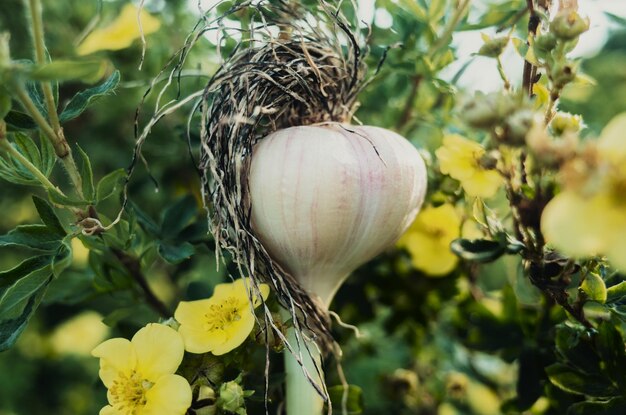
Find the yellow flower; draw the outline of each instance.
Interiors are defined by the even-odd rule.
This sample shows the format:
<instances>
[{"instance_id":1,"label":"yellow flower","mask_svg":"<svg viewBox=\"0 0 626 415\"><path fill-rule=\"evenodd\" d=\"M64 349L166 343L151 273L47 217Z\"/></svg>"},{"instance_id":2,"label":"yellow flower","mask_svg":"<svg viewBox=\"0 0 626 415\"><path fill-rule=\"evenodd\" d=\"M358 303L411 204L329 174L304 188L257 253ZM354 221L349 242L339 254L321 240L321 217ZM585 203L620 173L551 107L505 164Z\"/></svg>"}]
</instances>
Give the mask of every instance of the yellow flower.
<instances>
[{"instance_id":1,"label":"yellow flower","mask_svg":"<svg viewBox=\"0 0 626 415\"><path fill-rule=\"evenodd\" d=\"M107 326L101 322L103 317L98 313L93 311L86 311L66 321L55 329L50 338L50 343L55 352L62 354L68 354L88 356L93 348L99 344L106 337L109 330Z\"/></svg>"},{"instance_id":2,"label":"yellow flower","mask_svg":"<svg viewBox=\"0 0 626 415\"><path fill-rule=\"evenodd\" d=\"M441 172L450 176L459 181L466 193L470 196L485 198L492 197L500 187L502 183L502 179L498 172L484 168L480 162L485 152L484 148L477 143L469 140L459 135L454 134L443 137L443 146L436 150L436 155L439 161Z\"/></svg>"},{"instance_id":3,"label":"yellow flower","mask_svg":"<svg viewBox=\"0 0 626 415\"><path fill-rule=\"evenodd\" d=\"M218 284L215 288L213 296L208 299L180 303L175 313L175 318L180 324L179 330L185 342L185 349L192 353L204 353L211 352L215 355L222 355L240 346L246 339L254 327L255 317L251 307L248 292L251 288L249 279L240 279L230 283ZM266 284L260 284L259 288L264 301L267 297L270 289ZM255 308L262 303L257 296L254 303Z\"/></svg>"},{"instance_id":4,"label":"yellow flower","mask_svg":"<svg viewBox=\"0 0 626 415\"><path fill-rule=\"evenodd\" d=\"M141 32L143 31L144 36L157 31L160 27L160 21L143 10L139 11L137 7L131 4L126 4L118 17L107 26L103 28L92 31L82 42L77 49L78 55L85 55L102 50L120 50L128 47L137 39L141 37ZM138 18L138 13L141 20L141 30L140 29Z\"/></svg>"},{"instance_id":5,"label":"yellow flower","mask_svg":"<svg viewBox=\"0 0 626 415\"><path fill-rule=\"evenodd\" d=\"M408 230L398 241L398 246L406 248L410 255L414 267L432 276L444 276L453 270L457 264L459 258L450 251L450 243L455 239L460 237L461 219L454 206L450 204L445 204L438 207L428 207L422 210Z\"/></svg>"},{"instance_id":6,"label":"yellow flower","mask_svg":"<svg viewBox=\"0 0 626 415\"><path fill-rule=\"evenodd\" d=\"M100 377L108 390L107 396L110 405L102 408L99 415L184 415L191 404L192 394L190 386L186 379L174 374L183 359L184 345L180 334L170 327L159 324L149 324L137 332L131 341L121 338L110 339L101 344L92 351L92 355L100 358Z\"/></svg>"},{"instance_id":7,"label":"yellow flower","mask_svg":"<svg viewBox=\"0 0 626 415\"><path fill-rule=\"evenodd\" d=\"M586 176L583 182L574 181L550 201L542 215L541 229L548 241L564 253L576 257L585 257L595 255L604 255L619 269L626 270L626 141L623 136L626 129L626 114L621 114L613 119L604 129L597 145L599 159L594 171Z\"/></svg>"}]
</instances>

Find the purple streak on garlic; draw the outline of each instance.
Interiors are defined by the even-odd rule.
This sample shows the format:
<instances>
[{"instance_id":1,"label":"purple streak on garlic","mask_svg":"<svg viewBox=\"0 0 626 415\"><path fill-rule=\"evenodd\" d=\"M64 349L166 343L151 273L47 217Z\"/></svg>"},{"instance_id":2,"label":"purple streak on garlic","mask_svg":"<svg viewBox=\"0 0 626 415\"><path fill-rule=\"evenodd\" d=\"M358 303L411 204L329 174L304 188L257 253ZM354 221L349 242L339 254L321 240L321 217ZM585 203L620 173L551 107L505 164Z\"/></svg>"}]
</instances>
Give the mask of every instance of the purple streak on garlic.
<instances>
[{"instance_id":1,"label":"purple streak on garlic","mask_svg":"<svg viewBox=\"0 0 626 415\"><path fill-rule=\"evenodd\" d=\"M300 126L277 131L262 140L254 147L249 178L252 208L252 226L270 255L301 283L308 292L317 295L327 308L341 284L353 270L394 244L415 218L426 193L426 169L420 154L406 139L391 131L379 127L330 124L321 126Z\"/></svg>"}]
</instances>

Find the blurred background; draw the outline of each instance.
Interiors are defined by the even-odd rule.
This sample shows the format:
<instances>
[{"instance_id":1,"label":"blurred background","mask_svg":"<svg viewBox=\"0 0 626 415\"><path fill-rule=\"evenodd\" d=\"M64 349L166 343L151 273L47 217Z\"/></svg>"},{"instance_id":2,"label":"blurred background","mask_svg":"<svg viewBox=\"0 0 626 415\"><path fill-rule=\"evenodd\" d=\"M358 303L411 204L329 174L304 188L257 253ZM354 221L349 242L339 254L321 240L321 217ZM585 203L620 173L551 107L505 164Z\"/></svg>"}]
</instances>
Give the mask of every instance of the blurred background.
<instances>
[{"instance_id":1,"label":"blurred background","mask_svg":"<svg viewBox=\"0 0 626 415\"><path fill-rule=\"evenodd\" d=\"M412 268L408 254L397 248L359 268L341 289L332 307L345 322L358 326L363 336L357 340L351 330L337 329L336 335L344 351L343 364L348 381L362 388L366 414L499 414L503 403L544 386L536 369L546 357L541 352L541 333L528 332L542 318L558 320L560 311L552 308L553 315L542 316L541 295L520 276L518 258L504 257L478 270L461 267L445 277L434 278ZM427 155L440 145L443 131L454 131L458 123L455 113L456 104L476 90L491 91L502 87L493 59L474 55L482 45L480 33L492 34L525 7L525 0L473 1L469 16L452 38L449 61L433 68L422 59L454 6L454 1L440 0L442 13L438 21L425 21L418 8L428 8L430 2L418 0L361 0L359 18L372 26L369 61L374 69L386 46L401 43L405 46L391 50L381 73L363 93L357 117L365 123L393 129L403 134ZM49 290L39 311L13 349L0 354L0 415L54 414L65 415L96 414L105 403L106 393L97 376L98 361L88 355L92 348L107 337L132 335L140 326L159 318L124 285L109 289L99 261L77 242L72 267ZM160 22L160 29L148 35L145 61L140 71L141 41L118 51L96 51L122 73L116 94L104 97L86 113L65 125L66 136L91 156L96 178L130 163L134 142L133 127L135 112L151 81L183 43L199 17L197 0L145 0L145 9ZM585 134L593 137L612 116L626 110L626 8L616 0L579 0L581 13L590 17L592 25L573 53L584 58L580 70L591 79L564 90L561 109L583 115ZM205 219L199 201L199 180L187 148L186 126L188 111L183 110L160 121L143 149L159 192L145 169L139 168L130 186L131 201L157 223L175 199L196 201L198 227ZM65 2L44 0L44 20L50 55L57 58L74 56L89 24L104 27L118 17L127 0ZM209 296L215 283L225 280L228 268L217 269L210 241L199 246L194 257L174 265L153 257L148 281L165 303ZM29 189L2 182L0 188L0 234L20 224L33 223L37 218ZM184 93L201 90L220 61L210 34L195 46L187 62L181 86ZM13 59L30 58L30 43L22 0L2 0L0 7L0 31L10 31ZM504 54L504 68L515 86L520 82L524 61L511 45ZM559 397L538 399L525 414L559 413ZM12 267L26 257L20 250L0 250L0 270ZM65 82L60 89L61 103L84 86ZM252 415L262 413L260 388L247 411ZM150 95L139 117L144 122L151 114L155 97ZM527 20L522 17L515 32L523 39ZM261 360L251 374L250 379L262 377ZM335 372L329 371L330 384L340 384ZM117 213L113 201L108 216ZM205 10L213 3L199 2Z\"/></svg>"}]
</instances>

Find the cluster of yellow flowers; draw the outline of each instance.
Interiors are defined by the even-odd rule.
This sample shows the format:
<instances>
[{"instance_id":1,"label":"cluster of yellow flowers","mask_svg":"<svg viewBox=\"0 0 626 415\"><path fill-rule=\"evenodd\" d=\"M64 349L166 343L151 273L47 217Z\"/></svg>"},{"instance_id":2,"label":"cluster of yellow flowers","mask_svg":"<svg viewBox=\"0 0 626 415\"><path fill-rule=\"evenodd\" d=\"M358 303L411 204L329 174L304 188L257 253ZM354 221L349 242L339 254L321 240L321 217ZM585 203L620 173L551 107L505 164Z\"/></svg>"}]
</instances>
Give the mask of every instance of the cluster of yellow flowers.
<instances>
[{"instance_id":1,"label":"cluster of yellow flowers","mask_svg":"<svg viewBox=\"0 0 626 415\"><path fill-rule=\"evenodd\" d=\"M398 246L407 250L411 257L412 263L415 268L431 276L443 276L448 274L457 266L458 258L450 249L451 242L462 235L463 222L461 213L449 202L436 207L430 206L423 209L406 232L398 242ZM472 141L457 134L453 134L443 137L443 146L437 149L435 153L439 161L440 171L459 181L465 193L470 197L491 198L496 194L503 184L503 179L496 170L485 167L483 161L486 151L479 143Z\"/></svg>"},{"instance_id":2,"label":"cluster of yellow flowers","mask_svg":"<svg viewBox=\"0 0 626 415\"><path fill-rule=\"evenodd\" d=\"M191 353L212 353L216 355L225 354L241 345L251 333L255 322L254 309L269 296L269 287L261 283L253 304L249 301L250 279L239 279L234 282L216 285L212 298L180 303L174 315L180 326L178 331L166 325L153 323L139 330L131 340L116 338L105 341L92 351L93 356L100 358L100 377L108 390L107 396L109 404L100 411L100 415L184 415L192 402L192 391L188 381L175 373L182 361L185 350Z\"/></svg>"}]
</instances>

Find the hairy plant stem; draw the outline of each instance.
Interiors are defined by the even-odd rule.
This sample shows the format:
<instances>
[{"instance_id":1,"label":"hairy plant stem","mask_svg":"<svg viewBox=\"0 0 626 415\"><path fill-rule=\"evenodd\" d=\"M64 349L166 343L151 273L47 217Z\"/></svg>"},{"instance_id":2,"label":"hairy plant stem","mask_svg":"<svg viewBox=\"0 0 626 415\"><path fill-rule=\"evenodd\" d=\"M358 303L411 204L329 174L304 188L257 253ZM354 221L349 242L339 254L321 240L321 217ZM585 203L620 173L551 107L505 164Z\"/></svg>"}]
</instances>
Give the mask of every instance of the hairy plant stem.
<instances>
[{"instance_id":1,"label":"hairy plant stem","mask_svg":"<svg viewBox=\"0 0 626 415\"><path fill-rule=\"evenodd\" d=\"M82 197L82 179L73 158L70 147L64 137L57 134L55 132L36 106L22 85L17 85L15 91L17 98L25 110L35 122L42 132L51 142L57 156L61 161L70 178L71 181L77 193Z\"/></svg>"},{"instance_id":2,"label":"hairy plant stem","mask_svg":"<svg viewBox=\"0 0 626 415\"><path fill-rule=\"evenodd\" d=\"M21 84L17 86L16 90L19 100L29 114L35 121L38 126L51 141L54 147L56 155L61 161L68 175L77 194L82 198L82 179L72 155L71 150L64 135L57 112L57 106L50 82L41 82L40 84L42 89L50 123L45 118L41 112L34 104ZM45 63L46 59L45 55L46 51L43 24L41 0L29 0L27 4L31 15L31 26L33 41L35 48L35 59L36 63L41 64Z\"/></svg>"},{"instance_id":3,"label":"hairy plant stem","mask_svg":"<svg viewBox=\"0 0 626 415\"><path fill-rule=\"evenodd\" d=\"M45 53L45 43L43 27L42 13L42 9L40 0L29 0L29 6L31 15L33 38L35 49L35 63L42 64L46 62ZM46 103L48 115L53 128L57 134L63 134L57 112L57 107L53 93L51 83L47 82L41 82L41 85Z\"/></svg>"}]
</instances>

